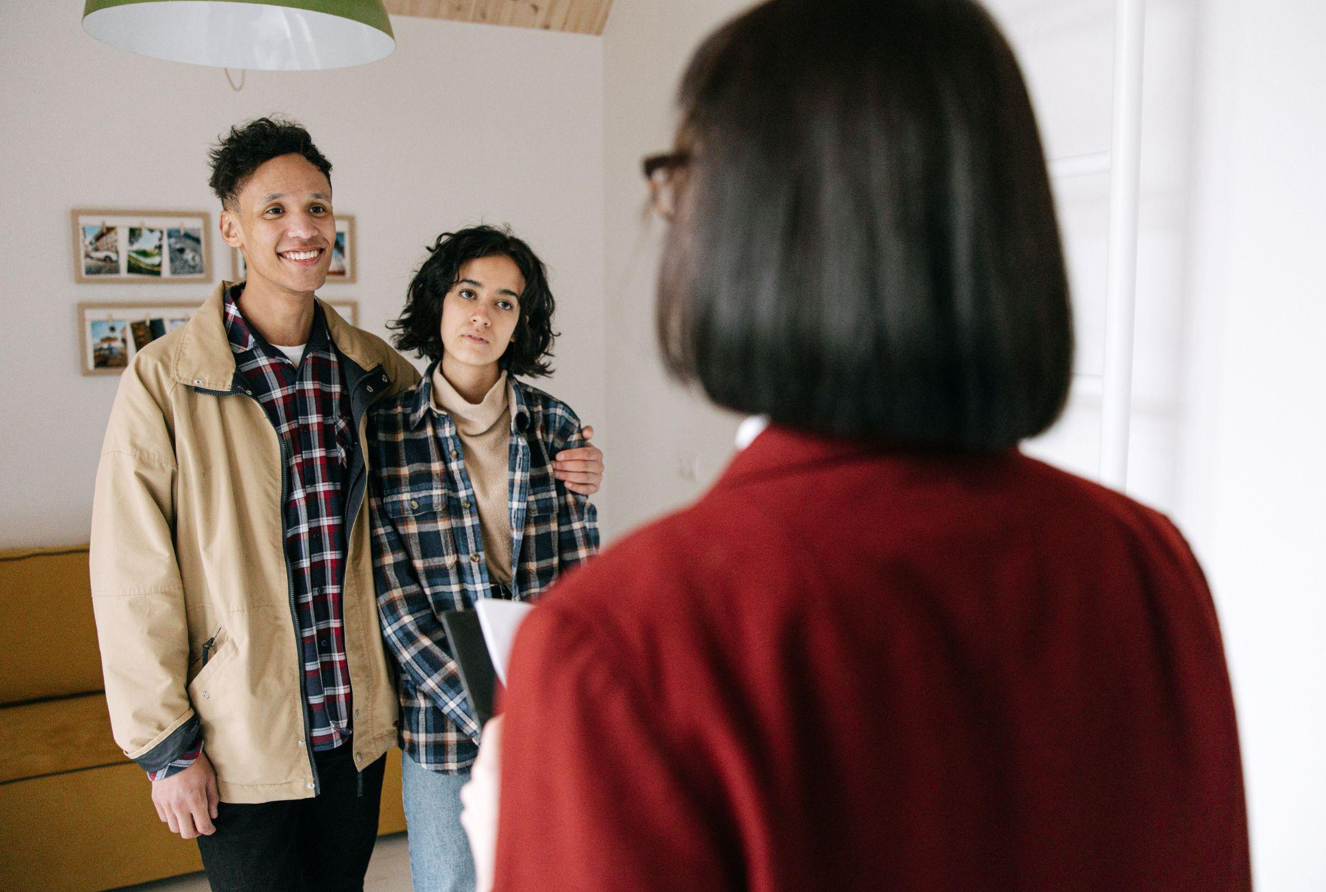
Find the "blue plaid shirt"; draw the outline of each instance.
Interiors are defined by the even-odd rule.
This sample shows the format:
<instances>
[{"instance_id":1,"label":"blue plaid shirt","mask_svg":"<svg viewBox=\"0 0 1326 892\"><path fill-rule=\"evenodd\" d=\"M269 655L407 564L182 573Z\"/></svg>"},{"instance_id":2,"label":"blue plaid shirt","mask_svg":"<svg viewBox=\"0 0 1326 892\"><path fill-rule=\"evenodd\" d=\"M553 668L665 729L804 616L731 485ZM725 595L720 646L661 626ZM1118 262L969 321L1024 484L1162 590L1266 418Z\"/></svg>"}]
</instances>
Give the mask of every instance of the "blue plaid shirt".
<instances>
[{"instance_id":1,"label":"blue plaid shirt","mask_svg":"<svg viewBox=\"0 0 1326 892\"><path fill-rule=\"evenodd\" d=\"M368 441L372 450L370 500L373 529L374 571L383 636L399 667L402 748L424 768L451 773L462 771L474 762L480 729L468 703L439 616L447 610L472 608L477 599L490 596L491 586L475 494L464 464L462 444L452 417L432 404L431 368L416 387L375 406L369 416ZM568 406L538 389L513 379L509 460L509 506L512 535L512 597L520 601L536 598L563 572L596 552L599 544L596 511L585 496L571 492L553 478L551 461L561 450L583 446L580 421Z\"/></svg>"}]
</instances>

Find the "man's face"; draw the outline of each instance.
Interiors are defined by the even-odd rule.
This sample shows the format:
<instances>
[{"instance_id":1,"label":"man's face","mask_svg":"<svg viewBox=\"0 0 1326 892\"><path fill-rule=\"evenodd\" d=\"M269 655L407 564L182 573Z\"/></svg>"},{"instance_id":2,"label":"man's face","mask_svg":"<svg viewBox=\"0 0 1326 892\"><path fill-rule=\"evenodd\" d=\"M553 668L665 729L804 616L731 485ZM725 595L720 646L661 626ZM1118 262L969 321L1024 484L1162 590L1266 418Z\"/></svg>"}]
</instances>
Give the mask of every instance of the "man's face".
<instances>
[{"instance_id":1,"label":"man's face","mask_svg":"<svg viewBox=\"0 0 1326 892\"><path fill-rule=\"evenodd\" d=\"M279 290L303 295L314 292L324 283L330 263L335 234L331 189L328 178L302 156L291 154L270 159L255 170L236 197L235 207L222 209L221 230L225 243L243 250L249 283L270 285Z\"/></svg>"},{"instance_id":2,"label":"man's face","mask_svg":"<svg viewBox=\"0 0 1326 892\"><path fill-rule=\"evenodd\" d=\"M524 291L525 281L515 262L503 255L494 255L469 261L461 266L458 280L445 295L442 307L440 332L444 353L445 368L457 363L475 367L491 367L496 365L513 339L520 316L519 295Z\"/></svg>"}]
</instances>

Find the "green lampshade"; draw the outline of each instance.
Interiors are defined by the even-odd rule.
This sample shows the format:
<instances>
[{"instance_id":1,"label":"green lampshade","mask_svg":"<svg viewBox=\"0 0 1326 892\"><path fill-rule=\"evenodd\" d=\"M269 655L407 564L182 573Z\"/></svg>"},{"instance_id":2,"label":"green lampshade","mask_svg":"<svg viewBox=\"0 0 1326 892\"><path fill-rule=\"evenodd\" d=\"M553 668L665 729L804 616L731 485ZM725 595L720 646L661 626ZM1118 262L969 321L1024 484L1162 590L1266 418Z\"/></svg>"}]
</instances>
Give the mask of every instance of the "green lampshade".
<instances>
[{"instance_id":1,"label":"green lampshade","mask_svg":"<svg viewBox=\"0 0 1326 892\"><path fill-rule=\"evenodd\" d=\"M304 70L338 68L378 61L393 52L395 42L388 15L381 0L86 0L82 28L95 38L131 52L172 61L247 70Z\"/></svg>"}]
</instances>

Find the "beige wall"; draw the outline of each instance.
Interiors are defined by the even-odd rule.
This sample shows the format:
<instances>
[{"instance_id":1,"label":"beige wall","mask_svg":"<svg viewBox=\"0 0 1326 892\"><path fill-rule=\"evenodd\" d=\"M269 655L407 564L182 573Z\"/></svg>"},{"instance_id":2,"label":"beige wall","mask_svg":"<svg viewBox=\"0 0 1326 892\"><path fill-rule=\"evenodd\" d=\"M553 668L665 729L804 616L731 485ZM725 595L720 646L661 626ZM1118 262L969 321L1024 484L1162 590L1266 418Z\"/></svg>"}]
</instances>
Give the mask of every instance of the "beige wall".
<instances>
[{"instance_id":1,"label":"beige wall","mask_svg":"<svg viewBox=\"0 0 1326 892\"><path fill-rule=\"evenodd\" d=\"M0 267L0 380L4 380L0 456L0 547L85 541L96 457L117 378L80 376L74 304L84 300L203 300L209 285L77 285L73 281L68 212L75 207L208 209L215 226L218 204L207 188L206 148L229 124L270 112L287 112L303 122L332 161L336 208L356 216L359 257L358 283L324 288L323 296L358 298L363 326L378 333L403 304L405 285L438 232L477 221L509 222L548 262L559 303L556 376L543 385L600 426L604 418L602 45L599 38L397 17L393 21L399 48L376 65L328 72L249 74L242 92L231 91L221 70L156 61L104 46L80 31L81 2L20 3L0 3L0 224L8 259ZM229 250L214 237L213 260L222 276L230 277Z\"/></svg>"}]
</instances>

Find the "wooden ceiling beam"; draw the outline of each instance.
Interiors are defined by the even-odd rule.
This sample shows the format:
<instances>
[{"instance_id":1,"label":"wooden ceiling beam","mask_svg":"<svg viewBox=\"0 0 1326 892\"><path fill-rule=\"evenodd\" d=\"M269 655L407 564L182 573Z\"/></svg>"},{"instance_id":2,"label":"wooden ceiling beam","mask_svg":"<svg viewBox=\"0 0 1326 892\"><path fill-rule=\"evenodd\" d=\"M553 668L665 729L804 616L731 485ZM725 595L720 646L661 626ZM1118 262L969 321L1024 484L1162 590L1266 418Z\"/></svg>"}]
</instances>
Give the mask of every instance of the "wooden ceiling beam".
<instances>
[{"instance_id":1,"label":"wooden ceiling beam","mask_svg":"<svg viewBox=\"0 0 1326 892\"><path fill-rule=\"evenodd\" d=\"M383 0L389 14L587 34L602 35L613 0Z\"/></svg>"}]
</instances>

